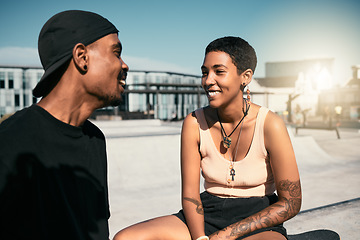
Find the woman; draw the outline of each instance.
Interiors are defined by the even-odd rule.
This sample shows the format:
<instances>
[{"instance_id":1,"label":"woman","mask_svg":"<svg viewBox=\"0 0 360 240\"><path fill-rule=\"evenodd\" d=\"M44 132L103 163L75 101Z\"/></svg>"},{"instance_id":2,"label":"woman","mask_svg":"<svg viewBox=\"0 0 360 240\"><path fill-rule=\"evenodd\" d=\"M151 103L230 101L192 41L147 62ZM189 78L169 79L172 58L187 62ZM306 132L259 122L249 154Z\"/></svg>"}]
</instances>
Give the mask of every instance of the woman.
<instances>
[{"instance_id":1,"label":"woman","mask_svg":"<svg viewBox=\"0 0 360 240\"><path fill-rule=\"evenodd\" d=\"M224 37L211 42L206 48L204 61L202 67L202 85L208 97L209 105L190 114L184 120L181 136L182 205L183 209L178 214L156 218L124 229L115 236L115 240L128 239L198 239L244 239L248 240L263 239L287 239L286 230L281 224L298 213L301 206L301 189L299 175L294 153L284 122L278 116L267 109L250 102L250 90L246 90L248 95L244 100L243 92L252 79L257 60L255 50L244 40L237 37ZM205 180L205 192L200 194L200 172Z\"/></svg>"}]
</instances>

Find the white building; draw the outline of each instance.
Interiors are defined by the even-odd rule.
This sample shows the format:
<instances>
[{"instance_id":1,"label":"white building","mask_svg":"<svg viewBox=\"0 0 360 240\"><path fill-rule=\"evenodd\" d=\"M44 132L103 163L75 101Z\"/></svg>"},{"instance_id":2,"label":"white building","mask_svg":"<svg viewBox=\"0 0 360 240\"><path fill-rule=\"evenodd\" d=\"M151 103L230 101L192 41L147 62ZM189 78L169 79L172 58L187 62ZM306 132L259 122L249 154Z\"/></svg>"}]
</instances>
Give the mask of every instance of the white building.
<instances>
[{"instance_id":1,"label":"white building","mask_svg":"<svg viewBox=\"0 0 360 240\"><path fill-rule=\"evenodd\" d=\"M127 112L142 112L146 114L150 113L154 118L163 120L176 118L180 119L184 118L187 114L201 106L203 106L207 103L207 99L201 87L201 76L180 73L159 71L139 71L136 70L128 72L127 85L122 106L120 106L120 111Z\"/></svg>"},{"instance_id":2,"label":"white building","mask_svg":"<svg viewBox=\"0 0 360 240\"><path fill-rule=\"evenodd\" d=\"M32 67L24 67L4 66L0 66L0 118L6 114L10 114L23 108L29 106L37 101L32 94L32 89L40 79L44 72L42 68Z\"/></svg>"},{"instance_id":3,"label":"white building","mask_svg":"<svg viewBox=\"0 0 360 240\"><path fill-rule=\"evenodd\" d=\"M297 107L302 111L306 111L308 116L314 116L318 114L318 110L319 96L320 92L333 87L332 69L334 59L330 58L331 59L314 59L298 61L274 62L270 62L266 63L265 74L265 78L257 78L254 80L258 83L254 86L260 86L255 91L269 92L274 93L269 95L267 102L258 103L267 107L280 115L284 114L289 116L287 121L292 121L292 115Z\"/></svg>"},{"instance_id":4,"label":"white building","mask_svg":"<svg viewBox=\"0 0 360 240\"><path fill-rule=\"evenodd\" d=\"M117 108L109 107L102 109L99 113L110 115L118 115L125 116L129 113L142 113L142 115L152 115L152 118L164 119L171 119L175 117L181 119L189 113L200 106L204 106L207 102L207 97L203 94L198 94L203 92L200 85L201 80L200 76L172 72L152 71L135 71L129 71L126 82L127 84L122 105ZM6 114L11 114L23 108L31 105L39 100L33 97L32 90L43 75L43 69L39 67L13 66L0 66L0 118ZM132 114L133 118L137 114ZM121 114L126 111L127 114Z\"/></svg>"},{"instance_id":5,"label":"white building","mask_svg":"<svg viewBox=\"0 0 360 240\"><path fill-rule=\"evenodd\" d=\"M180 73L161 71L148 71L132 70L128 73L126 88L122 103L118 108L108 107L95 112L94 117L101 115L106 117L117 116L123 119L141 118L172 119L182 119L189 113L199 107L207 105L208 101L201 87L201 76ZM313 59L300 61L282 62L272 62L266 63L265 77L261 78L255 77L249 86L251 93L252 102L266 107L284 117L284 120L292 121L291 116L297 108L307 112L308 116L319 114L319 92L332 88L332 67L334 59ZM38 101L32 95L32 90L43 74L43 69L34 67L24 67L0 66L0 117L6 114L10 114Z\"/></svg>"}]
</instances>

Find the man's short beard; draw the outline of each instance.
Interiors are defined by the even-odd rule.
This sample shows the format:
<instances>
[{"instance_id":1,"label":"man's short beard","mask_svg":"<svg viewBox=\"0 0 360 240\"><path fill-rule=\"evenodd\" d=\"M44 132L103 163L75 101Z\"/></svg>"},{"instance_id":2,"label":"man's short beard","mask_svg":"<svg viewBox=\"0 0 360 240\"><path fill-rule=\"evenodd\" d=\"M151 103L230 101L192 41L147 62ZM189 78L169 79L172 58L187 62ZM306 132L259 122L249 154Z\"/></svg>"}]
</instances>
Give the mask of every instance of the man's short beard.
<instances>
[{"instance_id":1,"label":"man's short beard","mask_svg":"<svg viewBox=\"0 0 360 240\"><path fill-rule=\"evenodd\" d=\"M118 98L114 97L116 96L112 96L106 95L108 96L99 97L99 100L103 102L103 106L101 107L106 107L110 106L115 107L120 105L122 101L122 97Z\"/></svg>"},{"instance_id":2,"label":"man's short beard","mask_svg":"<svg viewBox=\"0 0 360 240\"><path fill-rule=\"evenodd\" d=\"M111 101L109 106L111 106L115 107L120 105L122 101L121 97L120 99L115 99Z\"/></svg>"}]
</instances>

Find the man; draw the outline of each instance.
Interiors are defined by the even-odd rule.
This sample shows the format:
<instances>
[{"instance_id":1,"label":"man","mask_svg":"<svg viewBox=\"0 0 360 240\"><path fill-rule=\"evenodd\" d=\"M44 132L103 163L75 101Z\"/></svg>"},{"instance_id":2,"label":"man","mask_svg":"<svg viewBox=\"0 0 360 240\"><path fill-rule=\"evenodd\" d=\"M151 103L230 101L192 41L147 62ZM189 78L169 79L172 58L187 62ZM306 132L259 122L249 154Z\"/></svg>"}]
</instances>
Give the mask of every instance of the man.
<instances>
[{"instance_id":1,"label":"man","mask_svg":"<svg viewBox=\"0 0 360 240\"><path fill-rule=\"evenodd\" d=\"M46 72L33 91L34 97L43 97L39 102L16 113L0 125L0 239L109 239L108 220L110 215L108 199L106 150L104 136L98 128L87 120L94 110L106 106L115 106L119 104L128 69L121 57L122 46L117 35L118 31L115 26L106 19L94 13L72 10L58 13L47 21L40 32L38 44L40 59Z\"/></svg>"}]
</instances>

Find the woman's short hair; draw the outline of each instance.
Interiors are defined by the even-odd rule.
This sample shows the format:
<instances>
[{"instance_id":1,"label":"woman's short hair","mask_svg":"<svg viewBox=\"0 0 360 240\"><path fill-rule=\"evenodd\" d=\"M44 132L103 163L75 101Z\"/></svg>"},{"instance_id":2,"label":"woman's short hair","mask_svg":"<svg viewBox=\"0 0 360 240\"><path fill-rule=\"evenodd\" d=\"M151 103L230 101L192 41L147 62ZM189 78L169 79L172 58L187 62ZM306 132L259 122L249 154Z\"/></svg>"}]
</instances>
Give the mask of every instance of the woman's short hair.
<instances>
[{"instance_id":1,"label":"woman's short hair","mask_svg":"<svg viewBox=\"0 0 360 240\"><path fill-rule=\"evenodd\" d=\"M205 51L205 55L210 52L224 52L228 54L237 68L239 75L247 69L251 69L254 73L257 64L257 60L256 53L253 47L246 41L239 37L227 36L225 37L219 38L213 41L207 46Z\"/></svg>"}]
</instances>

